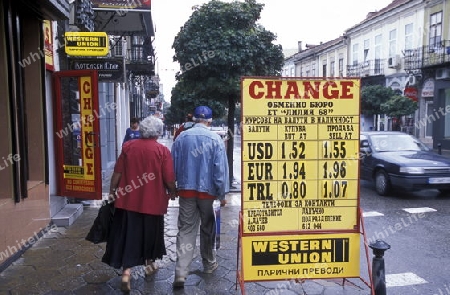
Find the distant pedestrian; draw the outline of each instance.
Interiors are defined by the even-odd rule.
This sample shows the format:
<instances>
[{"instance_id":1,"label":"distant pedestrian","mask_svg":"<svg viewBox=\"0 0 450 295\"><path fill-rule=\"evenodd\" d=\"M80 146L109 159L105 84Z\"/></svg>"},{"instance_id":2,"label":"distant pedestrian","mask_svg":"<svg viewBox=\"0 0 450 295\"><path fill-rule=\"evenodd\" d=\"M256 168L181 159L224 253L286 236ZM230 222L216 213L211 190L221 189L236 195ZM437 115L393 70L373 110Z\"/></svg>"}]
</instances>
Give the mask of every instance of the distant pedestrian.
<instances>
[{"instance_id":1,"label":"distant pedestrian","mask_svg":"<svg viewBox=\"0 0 450 295\"><path fill-rule=\"evenodd\" d=\"M188 130L182 132L174 142L172 148L179 200L178 232L176 241L177 255L175 274L174 287L183 287L189 271L189 266L193 258L198 230L200 226L200 252L202 259L204 273L211 273L218 268L215 250L213 250L216 228L213 206L214 199L224 201L225 195L229 190L229 168L224 143L219 135L209 130L212 119L212 110L206 106L198 106L194 112L194 126Z\"/></svg>"},{"instance_id":2,"label":"distant pedestrian","mask_svg":"<svg viewBox=\"0 0 450 295\"><path fill-rule=\"evenodd\" d=\"M180 126L175 132L173 140L174 140L178 137L180 133L193 127L195 123L193 120L193 115L189 113L190 114L187 114L185 118L185 122L180 125Z\"/></svg>"},{"instance_id":3,"label":"distant pedestrian","mask_svg":"<svg viewBox=\"0 0 450 295\"><path fill-rule=\"evenodd\" d=\"M139 139L141 136L139 128L139 122L140 122L138 118L132 118L130 121L130 128L129 126L126 130L126 133L122 144L130 140L135 139Z\"/></svg>"},{"instance_id":4,"label":"distant pedestrian","mask_svg":"<svg viewBox=\"0 0 450 295\"><path fill-rule=\"evenodd\" d=\"M115 165L110 185L110 199L114 199L115 212L108 241L102 261L115 268L122 268L122 291L130 292L130 277L131 267L146 264L145 271L148 276L157 269L155 259L161 259L166 253L164 238L164 216L167 212L169 198L175 199L176 195L175 179L173 167L173 161L169 149L156 141L163 131L163 124L160 119L151 116L144 119L141 124L142 139L125 142L120 155Z\"/></svg>"}]
</instances>

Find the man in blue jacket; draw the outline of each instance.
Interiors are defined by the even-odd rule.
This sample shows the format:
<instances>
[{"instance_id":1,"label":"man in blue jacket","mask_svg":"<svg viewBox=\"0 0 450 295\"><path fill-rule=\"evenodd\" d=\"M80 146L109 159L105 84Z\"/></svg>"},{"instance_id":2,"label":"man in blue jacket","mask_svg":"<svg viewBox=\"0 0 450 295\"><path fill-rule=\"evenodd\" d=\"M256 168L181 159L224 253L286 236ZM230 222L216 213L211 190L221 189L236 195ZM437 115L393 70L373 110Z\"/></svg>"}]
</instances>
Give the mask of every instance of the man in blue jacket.
<instances>
[{"instance_id":1,"label":"man in blue jacket","mask_svg":"<svg viewBox=\"0 0 450 295\"><path fill-rule=\"evenodd\" d=\"M198 230L200 226L200 251L202 259L204 273L211 273L217 269L216 253L213 249L216 228L213 207L213 202L216 198L224 202L225 194L229 192L229 171L224 142L219 135L209 130L212 119L212 110L206 106L198 106L194 112L194 118L195 126L181 133L173 144L172 150L179 200L178 232L176 244L177 248L177 257L173 287L183 287L189 271L189 266L193 258Z\"/></svg>"}]
</instances>

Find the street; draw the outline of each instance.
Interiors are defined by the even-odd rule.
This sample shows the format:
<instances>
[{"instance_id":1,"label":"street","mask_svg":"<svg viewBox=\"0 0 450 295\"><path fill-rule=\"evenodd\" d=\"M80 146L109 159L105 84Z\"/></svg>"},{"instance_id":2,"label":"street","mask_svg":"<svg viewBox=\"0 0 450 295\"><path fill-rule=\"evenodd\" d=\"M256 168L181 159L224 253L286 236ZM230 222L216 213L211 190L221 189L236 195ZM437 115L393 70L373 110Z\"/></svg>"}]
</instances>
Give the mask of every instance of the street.
<instances>
[{"instance_id":1,"label":"street","mask_svg":"<svg viewBox=\"0 0 450 295\"><path fill-rule=\"evenodd\" d=\"M450 294L450 283L447 275L450 271L450 256L447 251L450 243L450 236L447 225L450 224L450 196L441 196L437 190L427 190L415 193L394 192L392 196L382 197L377 194L370 183L361 180L360 185L360 204L363 211L363 221L365 226L366 236L369 244L380 238L392 247L385 252L385 265L387 293L391 295L418 294L445 295ZM240 181L241 169L241 136L235 136L234 164L234 177ZM367 271L364 247L361 247L361 277L367 280ZM231 198L234 203L241 202L236 198ZM372 251L369 247L369 256L372 260Z\"/></svg>"},{"instance_id":2,"label":"street","mask_svg":"<svg viewBox=\"0 0 450 295\"><path fill-rule=\"evenodd\" d=\"M438 191L430 190L409 194L398 192L388 197L379 197L368 182L360 181L360 198L363 211L367 240L371 241L382 239L392 247L385 252L385 266L388 294L450 294L449 280L447 275L450 270L450 258L447 251L450 238L447 226L450 222L450 198L439 195Z\"/></svg>"}]
</instances>

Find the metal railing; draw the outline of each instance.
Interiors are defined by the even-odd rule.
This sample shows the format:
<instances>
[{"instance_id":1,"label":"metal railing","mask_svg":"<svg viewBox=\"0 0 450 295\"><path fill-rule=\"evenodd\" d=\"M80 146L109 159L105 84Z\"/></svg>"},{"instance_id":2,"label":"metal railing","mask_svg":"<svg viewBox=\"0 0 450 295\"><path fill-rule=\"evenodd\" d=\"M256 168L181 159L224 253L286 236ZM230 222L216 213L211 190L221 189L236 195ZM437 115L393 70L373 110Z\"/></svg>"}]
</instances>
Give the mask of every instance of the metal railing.
<instances>
[{"instance_id":1,"label":"metal railing","mask_svg":"<svg viewBox=\"0 0 450 295\"><path fill-rule=\"evenodd\" d=\"M426 45L419 48L413 49L404 50L404 66L405 70L416 70L420 69L424 67L428 67L442 64L446 63L450 63L450 40L444 40L432 45Z\"/></svg>"},{"instance_id":2,"label":"metal railing","mask_svg":"<svg viewBox=\"0 0 450 295\"><path fill-rule=\"evenodd\" d=\"M128 60L133 63L146 63L144 64L152 63L154 59L153 55L151 53L151 49L146 47L152 46L150 45L131 45L127 55Z\"/></svg>"},{"instance_id":3,"label":"metal railing","mask_svg":"<svg viewBox=\"0 0 450 295\"><path fill-rule=\"evenodd\" d=\"M370 60L354 65L347 65L347 76L352 77L360 77L371 76L380 75L384 74L384 60L378 59L374 59L376 60Z\"/></svg>"}]
</instances>

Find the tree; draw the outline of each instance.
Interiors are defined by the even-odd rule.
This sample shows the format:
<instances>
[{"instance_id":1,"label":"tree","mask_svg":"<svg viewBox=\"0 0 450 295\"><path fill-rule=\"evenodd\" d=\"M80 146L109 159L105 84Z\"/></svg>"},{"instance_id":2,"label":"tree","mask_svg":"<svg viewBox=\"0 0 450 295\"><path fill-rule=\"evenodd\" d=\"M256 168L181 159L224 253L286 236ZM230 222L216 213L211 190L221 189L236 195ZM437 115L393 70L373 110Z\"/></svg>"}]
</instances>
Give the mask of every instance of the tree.
<instances>
[{"instance_id":1,"label":"tree","mask_svg":"<svg viewBox=\"0 0 450 295\"><path fill-rule=\"evenodd\" d=\"M384 114L381 110L381 105L396 95L395 91L390 88L391 87L387 87L380 85L370 85L368 86L364 86L361 91L361 113L366 116L375 116L375 126L377 126L377 116L374 115Z\"/></svg>"},{"instance_id":2,"label":"tree","mask_svg":"<svg viewBox=\"0 0 450 295\"><path fill-rule=\"evenodd\" d=\"M215 101L219 102L228 109L228 124L229 138L227 146L227 152L230 169L230 184L233 178L233 154L234 116L236 104L240 99L240 80L242 76L280 76L284 59L281 45L272 44L277 37L257 23L264 5L258 3L254 0L236 1L229 3L213 0L206 4L194 7L194 11L175 38L173 45L175 52L174 60L180 63L181 70L177 75L178 83L182 83L179 96L172 97L172 101L192 97L208 99L208 105Z\"/></svg>"},{"instance_id":3,"label":"tree","mask_svg":"<svg viewBox=\"0 0 450 295\"><path fill-rule=\"evenodd\" d=\"M381 85L369 85L371 86L366 86L362 88L361 93L361 110L362 114L367 115L373 115L384 114L381 110L381 105L396 95L396 93L389 87L385 87Z\"/></svg>"},{"instance_id":4,"label":"tree","mask_svg":"<svg viewBox=\"0 0 450 295\"><path fill-rule=\"evenodd\" d=\"M208 105L213 110L215 118L222 117L226 114L226 109L224 105L220 101L214 100L209 99L197 96L196 94L189 91L184 80L180 80L175 86L172 90L172 103L170 109L170 116L171 124L175 124L183 122L187 113L193 113L196 106L201 105Z\"/></svg>"},{"instance_id":5,"label":"tree","mask_svg":"<svg viewBox=\"0 0 450 295\"><path fill-rule=\"evenodd\" d=\"M400 130L400 125L401 117L412 114L418 109L418 103L407 97L398 95L393 97L386 102L381 104L380 108L381 112L387 115L396 119L397 126L393 126L393 130Z\"/></svg>"}]
</instances>

